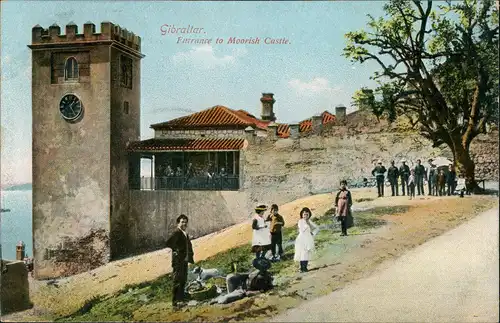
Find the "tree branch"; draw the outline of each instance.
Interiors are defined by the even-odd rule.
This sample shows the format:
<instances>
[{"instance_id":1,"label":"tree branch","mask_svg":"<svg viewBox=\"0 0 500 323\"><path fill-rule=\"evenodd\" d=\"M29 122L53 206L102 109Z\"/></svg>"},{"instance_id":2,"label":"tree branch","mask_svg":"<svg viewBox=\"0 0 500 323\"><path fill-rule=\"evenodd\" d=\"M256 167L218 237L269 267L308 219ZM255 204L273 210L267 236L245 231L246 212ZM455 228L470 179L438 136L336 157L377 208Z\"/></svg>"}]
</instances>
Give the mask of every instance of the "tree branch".
<instances>
[{"instance_id":1,"label":"tree branch","mask_svg":"<svg viewBox=\"0 0 500 323\"><path fill-rule=\"evenodd\" d=\"M402 6L398 6L398 10L400 13L403 19L410 42L412 50L414 51L416 50L415 45L415 43L412 36L412 24L409 23L406 17L406 15L403 11L401 7Z\"/></svg>"}]
</instances>

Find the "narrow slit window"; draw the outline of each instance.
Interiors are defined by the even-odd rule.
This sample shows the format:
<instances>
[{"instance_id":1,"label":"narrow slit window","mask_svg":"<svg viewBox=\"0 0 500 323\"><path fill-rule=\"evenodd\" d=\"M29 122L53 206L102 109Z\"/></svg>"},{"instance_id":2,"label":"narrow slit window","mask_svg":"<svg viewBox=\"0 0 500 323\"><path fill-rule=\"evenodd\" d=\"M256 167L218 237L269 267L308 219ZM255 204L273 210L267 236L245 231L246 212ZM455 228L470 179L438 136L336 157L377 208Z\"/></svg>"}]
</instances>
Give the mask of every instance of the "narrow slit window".
<instances>
[{"instance_id":1,"label":"narrow slit window","mask_svg":"<svg viewBox=\"0 0 500 323\"><path fill-rule=\"evenodd\" d=\"M125 114L129 114L129 103L128 101L124 101L124 105L123 106L124 112Z\"/></svg>"},{"instance_id":2,"label":"narrow slit window","mask_svg":"<svg viewBox=\"0 0 500 323\"><path fill-rule=\"evenodd\" d=\"M132 72L133 64L132 59L123 55L122 55L120 59L120 69L121 75L120 80L121 86L127 88L132 89Z\"/></svg>"}]
</instances>

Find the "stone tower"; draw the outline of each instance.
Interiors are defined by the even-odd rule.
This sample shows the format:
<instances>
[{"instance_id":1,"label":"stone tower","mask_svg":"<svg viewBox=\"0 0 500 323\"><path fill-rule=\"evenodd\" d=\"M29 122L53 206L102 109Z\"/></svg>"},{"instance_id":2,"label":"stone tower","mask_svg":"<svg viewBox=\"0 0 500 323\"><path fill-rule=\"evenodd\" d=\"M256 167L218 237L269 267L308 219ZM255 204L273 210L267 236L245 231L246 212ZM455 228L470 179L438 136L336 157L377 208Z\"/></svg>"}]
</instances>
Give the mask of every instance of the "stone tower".
<instances>
[{"instance_id":1,"label":"stone tower","mask_svg":"<svg viewBox=\"0 0 500 323\"><path fill-rule=\"evenodd\" d=\"M65 35L61 34L61 28L54 23L47 30L38 25L32 28L32 44L27 46L32 50L32 92L33 210L33 243L35 278L41 279L67 276L90 270L126 253L126 218L128 214L128 175L129 161L126 151L127 142L138 140L140 135L140 87L141 39L132 33L110 22L101 22L101 32L97 34L94 23L89 22L83 25L83 34L78 34L78 28L73 22L65 26Z\"/></svg>"},{"instance_id":2,"label":"stone tower","mask_svg":"<svg viewBox=\"0 0 500 323\"><path fill-rule=\"evenodd\" d=\"M271 121L275 121L276 119L273 109L273 106L276 101L273 97L275 95L272 93L262 93L262 96L260 100L262 104L262 109L261 118L262 120Z\"/></svg>"}]
</instances>

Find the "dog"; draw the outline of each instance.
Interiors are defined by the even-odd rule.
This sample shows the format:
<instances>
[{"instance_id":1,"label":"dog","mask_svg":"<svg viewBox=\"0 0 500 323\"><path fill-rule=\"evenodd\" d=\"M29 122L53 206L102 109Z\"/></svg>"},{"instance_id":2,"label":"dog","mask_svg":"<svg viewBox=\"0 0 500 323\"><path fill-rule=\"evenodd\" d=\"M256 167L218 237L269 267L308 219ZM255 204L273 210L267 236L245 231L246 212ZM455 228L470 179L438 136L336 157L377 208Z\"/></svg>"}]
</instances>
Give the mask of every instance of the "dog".
<instances>
[{"instance_id":1,"label":"dog","mask_svg":"<svg viewBox=\"0 0 500 323\"><path fill-rule=\"evenodd\" d=\"M201 282L206 281L211 278L224 278L226 277L222 275L219 270L215 268L213 269L204 269L199 266L196 266L192 271L193 274L197 274L197 276L196 280Z\"/></svg>"}]
</instances>

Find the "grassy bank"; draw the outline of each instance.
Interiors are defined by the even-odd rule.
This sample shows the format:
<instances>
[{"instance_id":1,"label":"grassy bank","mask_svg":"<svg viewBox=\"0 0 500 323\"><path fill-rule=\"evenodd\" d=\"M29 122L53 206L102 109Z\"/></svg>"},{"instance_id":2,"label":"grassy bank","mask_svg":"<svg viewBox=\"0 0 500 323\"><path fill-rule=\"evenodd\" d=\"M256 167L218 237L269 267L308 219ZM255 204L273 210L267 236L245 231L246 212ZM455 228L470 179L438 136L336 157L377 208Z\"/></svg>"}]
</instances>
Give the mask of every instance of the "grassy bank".
<instances>
[{"instance_id":1,"label":"grassy bank","mask_svg":"<svg viewBox=\"0 0 500 323\"><path fill-rule=\"evenodd\" d=\"M170 273L152 281L126 287L112 295L88 300L79 310L69 316L57 318L56 321L134 321L134 313L141 312L142 317L146 311L157 311L161 307L167 315L171 308L164 305L171 302L172 278ZM238 265L238 271L244 272L252 269L251 262L254 256L250 250L252 245L246 244L216 255L195 264L207 268L217 268L225 273L231 272L231 267L234 262ZM350 234L358 234L370 229L383 225L384 221L379 218L383 215L404 213L408 210L409 206L395 206L393 207L382 207L364 211L356 212L354 227L350 229ZM296 272L297 265L293 262L293 242L297 234L296 226L284 228L283 239L285 250L285 256L282 262L274 263L270 270L277 279L292 275ZM318 233L315 239L318 253L332 245L340 243L339 226L332 222L332 209L321 216L313 217L313 221L324 229ZM286 288L285 280L276 279L283 282L276 286L275 290Z\"/></svg>"}]
</instances>

